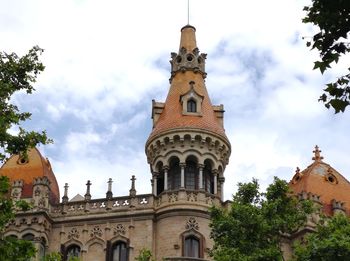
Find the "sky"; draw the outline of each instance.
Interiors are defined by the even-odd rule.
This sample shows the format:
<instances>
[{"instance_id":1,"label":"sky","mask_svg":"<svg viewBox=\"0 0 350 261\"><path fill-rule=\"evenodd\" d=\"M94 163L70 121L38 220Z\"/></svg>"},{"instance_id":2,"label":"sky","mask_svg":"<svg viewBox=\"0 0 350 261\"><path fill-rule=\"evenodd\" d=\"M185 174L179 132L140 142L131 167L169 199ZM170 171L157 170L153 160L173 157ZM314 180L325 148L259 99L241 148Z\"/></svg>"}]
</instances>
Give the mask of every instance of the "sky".
<instances>
[{"instance_id":1,"label":"sky","mask_svg":"<svg viewBox=\"0 0 350 261\"><path fill-rule=\"evenodd\" d=\"M46 130L54 144L38 147L42 154L49 158L58 182L62 196L64 183L69 183L69 198L86 192L86 180L92 180L91 193L93 198L105 197L108 178L113 178L113 196L127 195L129 191L131 174L136 176L136 189L138 194L151 193L151 173L146 159L144 145L152 129L151 110L152 99L164 102L169 88L170 66L170 53L179 51L180 29L187 24L187 0L104 0L100 1L86 0L10 0L0 0L0 50L24 55L35 44L46 50L40 58L46 67L35 84L36 92L29 96L22 93L16 94L12 101L24 111L32 111L32 119L23 125L30 130ZM325 85L344 73L350 61L349 57L343 57L337 65L322 76L319 71L312 70L317 53L306 48L306 41L315 33L315 28L300 21L306 15L301 9L311 1L297 0L244 0L190 0L190 24L196 27L197 44L201 52L208 54L206 62L207 77L206 85L213 104L224 104L225 112L224 122L226 133L231 143L231 157L225 172L225 200L230 199L237 188L237 182L248 182L254 177L259 180L263 189L272 181L274 176L289 180L293 177L296 167L303 169L312 163L314 146L319 145L325 162L330 164L344 176L350 180L350 138L350 111L336 114L317 101Z\"/></svg>"}]
</instances>

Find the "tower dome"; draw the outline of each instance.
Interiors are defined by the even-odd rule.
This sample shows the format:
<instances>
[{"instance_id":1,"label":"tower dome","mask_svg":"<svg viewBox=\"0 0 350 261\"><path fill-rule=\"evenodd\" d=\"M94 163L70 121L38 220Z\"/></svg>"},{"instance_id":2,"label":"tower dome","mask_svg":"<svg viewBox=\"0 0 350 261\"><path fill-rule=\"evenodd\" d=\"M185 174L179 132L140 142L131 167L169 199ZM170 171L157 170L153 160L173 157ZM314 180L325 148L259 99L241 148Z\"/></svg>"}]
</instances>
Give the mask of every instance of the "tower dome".
<instances>
[{"instance_id":1,"label":"tower dome","mask_svg":"<svg viewBox=\"0 0 350 261\"><path fill-rule=\"evenodd\" d=\"M21 198L33 198L33 188L35 184L36 179L46 177L50 184L49 183L50 190L49 195L49 199L50 203L58 203L60 198L58 184L50 163L48 159L43 157L37 148L33 148L28 150L28 155L27 159L19 157L19 155L12 155L3 165L0 169L0 175L7 176L13 184L20 182L21 192Z\"/></svg>"}]
</instances>

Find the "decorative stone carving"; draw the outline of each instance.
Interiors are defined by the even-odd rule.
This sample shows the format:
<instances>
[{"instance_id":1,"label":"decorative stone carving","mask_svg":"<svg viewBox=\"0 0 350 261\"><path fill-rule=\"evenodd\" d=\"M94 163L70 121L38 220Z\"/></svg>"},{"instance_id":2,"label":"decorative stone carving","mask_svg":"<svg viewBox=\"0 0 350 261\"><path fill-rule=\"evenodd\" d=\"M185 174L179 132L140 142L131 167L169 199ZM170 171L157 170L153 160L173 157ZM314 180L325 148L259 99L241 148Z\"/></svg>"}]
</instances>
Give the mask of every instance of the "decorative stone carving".
<instances>
[{"instance_id":1,"label":"decorative stone carving","mask_svg":"<svg viewBox=\"0 0 350 261\"><path fill-rule=\"evenodd\" d=\"M177 194L173 193L169 195L169 203L172 203L178 201L178 197Z\"/></svg>"},{"instance_id":2,"label":"decorative stone carving","mask_svg":"<svg viewBox=\"0 0 350 261\"><path fill-rule=\"evenodd\" d=\"M198 223L194 217L190 217L186 224L185 228L187 229L185 230L192 230L190 229L199 230L199 226Z\"/></svg>"},{"instance_id":3,"label":"decorative stone carving","mask_svg":"<svg viewBox=\"0 0 350 261\"><path fill-rule=\"evenodd\" d=\"M116 224L118 225L114 228L114 235L119 235L117 234L124 235L126 230L124 225L120 224Z\"/></svg>"},{"instance_id":4,"label":"decorative stone carving","mask_svg":"<svg viewBox=\"0 0 350 261\"><path fill-rule=\"evenodd\" d=\"M80 234L78 230L77 231L77 227L76 229L75 227L71 229L68 234L68 238L71 239L73 238L78 239L80 236Z\"/></svg>"},{"instance_id":5,"label":"decorative stone carving","mask_svg":"<svg viewBox=\"0 0 350 261\"><path fill-rule=\"evenodd\" d=\"M91 231L90 235L91 237L95 237L99 236L97 237L102 237L103 232L102 231L100 227L99 226L95 226Z\"/></svg>"},{"instance_id":6,"label":"decorative stone carving","mask_svg":"<svg viewBox=\"0 0 350 261\"><path fill-rule=\"evenodd\" d=\"M193 202L197 201L197 197L196 193L190 192L189 194L188 192L187 199L189 202Z\"/></svg>"}]
</instances>

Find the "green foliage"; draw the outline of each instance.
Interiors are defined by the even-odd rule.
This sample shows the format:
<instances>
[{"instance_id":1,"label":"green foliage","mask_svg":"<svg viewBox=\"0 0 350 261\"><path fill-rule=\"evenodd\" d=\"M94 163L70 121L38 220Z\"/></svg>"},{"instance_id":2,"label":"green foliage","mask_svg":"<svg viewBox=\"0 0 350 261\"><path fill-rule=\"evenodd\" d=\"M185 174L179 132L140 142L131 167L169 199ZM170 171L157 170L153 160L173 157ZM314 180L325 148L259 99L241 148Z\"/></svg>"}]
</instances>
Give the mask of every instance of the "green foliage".
<instances>
[{"instance_id":1,"label":"green foliage","mask_svg":"<svg viewBox=\"0 0 350 261\"><path fill-rule=\"evenodd\" d=\"M340 261L346 261L350 260L350 219L342 214L338 214L327 220L323 223L318 225L315 232L310 234L306 236L305 240L297 242L295 246L294 257L293 261L331 261L335 260Z\"/></svg>"},{"instance_id":2,"label":"green foliage","mask_svg":"<svg viewBox=\"0 0 350 261\"><path fill-rule=\"evenodd\" d=\"M44 70L44 66L39 60L39 56L44 50L35 45L26 55L19 57L14 53L8 54L4 52L0 52L0 163L5 159L7 155L15 154L19 154L26 157L27 148L34 148L38 143L46 144L52 142L47 136L45 131L39 133L32 131L27 131L20 127L21 122L30 119L32 113L26 112L20 112L18 107L11 103L11 97L17 92L23 91L30 95L34 90L33 83L35 83L38 74ZM13 126L17 126L20 132L16 135L10 134L8 130Z\"/></svg>"},{"instance_id":3,"label":"green foliage","mask_svg":"<svg viewBox=\"0 0 350 261\"><path fill-rule=\"evenodd\" d=\"M139 251L139 255L136 257L135 258L136 261L154 261L153 257L152 259L152 254L150 250L145 248L144 248Z\"/></svg>"},{"instance_id":4,"label":"green foliage","mask_svg":"<svg viewBox=\"0 0 350 261\"><path fill-rule=\"evenodd\" d=\"M233 197L230 209L212 208L211 213L211 222L210 226L212 229L211 236L214 241L214 247L211 252L214 260L227 261L231 260L244 261L272 261L283 260L280 244L283 234L290 233L297 230L301 226L305 224L307 214L312 212L311 202L307 201L299 201L294 197L290 195L288 183L275 177L274 182L267 189L266 193L259 192L259 184L254 178L252 182L242 184L238 183L238 191Z\"/></svg>"},{"instance_id":5,"label":"green foliage","mask_svg":"<svg viewBox=\"0 0 350 261\"><path fill-rule=\"evenodd\" d=\"M4 238L2 235L5 226L9 221L15 217L14 208L16 207L21 210L26 210L30 207L28 203L22 200L14 202L11 198L8 197L10 186L8 177L0 176L0 240L0 254L1 252L0 260L12 261L16 261L27 260L31 257L35 256L36 251L34 246L32 242L11 237Z\"/></svg>"},{"instance_id":6,"label":"green foliage","mask_svg":"<svg viewBox=\"0 0 350 261\"><path fill-rule=\"evenodd\" d=\"M312 0L312 6L304 6L304 11L308 12L303 20L304 23L310 23L318 27L319 31L311 38L313 39L305 44L312 49L315 49L319 52L321 60L314 63L314 69L319 69L322 74L331 67L332 63L337 63L341 55L346 55L350 50L350 44L347 38L349 36L350 26L350 21L349 17L350 9L350 2L347 0ZM350 73L338 78L335 82L327 84L327 88L324 91L319 100L323 102L327 108L331 107L335 110L335 114L341 111L344 112L346 108L350 103L350 87L349 83L350 77Z\"/></svg>"},{"instance_id":7,"label":"green foliage","mask_svg":"<svg viewBox=\"0 0 350 261\"><path fill-rule=\"evenodd\" d=\"M36 250L32 242L15 238L10 237L6 237L8 238L0 239L0 254L1 252L0 260L13 261L26 261L35 256Z\"/></svg>"},{"instance_id":8,"label":"green foliage","mask_svg":"<svg viewBox=\"0 0 350 261\"><path fill-rule=\"evenodd\" d=\"M44 256L43 261L62 261L62 257L60 253L56 252L52 252L52 253L45 255L45 258ZM80 261L80 258L78 257L71 257L67 260L70 261Z\"/></svg>"},{"instance_id":9,"label":"green foliage","mask_svg":"<svg viewBox=\"0 0 350 261\"><path fill-rule=\"evenodd\" d=\"M33 83L35 83L38 74L44 70L44 66L39 60L39 55L44 51L35 45L26 55L19 57L14 53L8 54L4 52L0 52L0 164L9 154L18 154L25 158L28 149L34 147L40 143L45 144L51 142L47 137L45 132L38 133L33 131L27 131L19 126L24 121L30 119L31 114L28 112L20 112L17 106L11 103L12 96L17 92L25 92L30 95L34 90ZM35 255L36 250L31 242L10 237L4 238L3 235L5 225L16 216L14 212L16 208L23 211L27 211L30 207L28 203L21 200L14 202L9 196L10 185L7 177L0 176L0 260L15 261L28 260ZM9 133L10 128L15 126L19 128L19 133L15 135Z\"/></svg>"}]
</instances>

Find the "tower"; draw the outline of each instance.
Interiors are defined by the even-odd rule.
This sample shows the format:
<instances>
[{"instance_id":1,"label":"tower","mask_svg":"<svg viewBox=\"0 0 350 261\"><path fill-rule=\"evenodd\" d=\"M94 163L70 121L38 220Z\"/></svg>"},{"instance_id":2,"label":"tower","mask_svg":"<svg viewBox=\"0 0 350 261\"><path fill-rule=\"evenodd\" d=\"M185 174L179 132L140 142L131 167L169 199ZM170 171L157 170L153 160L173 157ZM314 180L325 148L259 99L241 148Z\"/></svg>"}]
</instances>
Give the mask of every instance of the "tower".
<instances>
[{"instance_id":1,"label":"tower","mask_svg":"<svg viewBox=\"0 0 350 261\"><path fill-rule=\"evenodd\" d=\"M160 242L156 248L157 258L168 256L186 256L202 258L208 258L206 250L211 247L209 236L209 218L208 209L213 204L221 205L223 197L224 171L229 159L231 150L230 143L225 134L223 123L223 105L212 106L205 84L206 73L205 68L206 54L200 53L196 43L196 29L190 25L186 25L181 30L180 48L178 53L171 53L171 68L170 87L165 103L153 101L152 108L153 129L145 145L147 158L152 174L152 190L157 202L156 206L157 234L156 242ZM184 232L178 236L182 239L175 239L168 235L176 235L181 223L186 223ZM181 246L176 242L182 242Z\"/></svg>"}]
</instances>

